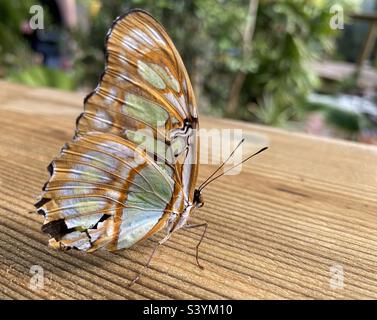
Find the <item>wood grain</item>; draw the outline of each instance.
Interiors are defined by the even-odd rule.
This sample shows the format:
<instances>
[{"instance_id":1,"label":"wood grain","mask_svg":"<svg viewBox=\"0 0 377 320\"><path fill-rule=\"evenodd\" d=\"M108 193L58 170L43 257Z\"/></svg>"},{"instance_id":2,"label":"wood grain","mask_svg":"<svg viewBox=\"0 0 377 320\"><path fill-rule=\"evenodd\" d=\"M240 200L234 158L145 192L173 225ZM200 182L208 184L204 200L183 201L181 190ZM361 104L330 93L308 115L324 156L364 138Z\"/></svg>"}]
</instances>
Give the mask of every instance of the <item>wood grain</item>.
<instances>
[{"instance_id":1,"label":"wood grain","mask_svg":"<svg viewBox=\"0 0 377 320\"><path fill-rule=\"evenodd\" d=\"M55 251L47 247L47 237L40 232L42 217L28 213L48 176L46 166L60 149L63 143L72 137L76 118L81 111L83 95L45 89L38 89L0 82L0 299L7 299L277 299L377 299L377 147L316 137L233 121L202 117L201 126L207 128L241 128L249 140L249 149L254 149L266 143L270 145L270 149L244 166L240 175L225 177L205 190L205 205L195 217L195 221L208 221L209 228L200 253L205 270L200 270L195 264L195 246L200 236L200 230L181 231L175 234L157 254L149 270L143 270L141 281L128 289L128 284L148 257L157 238L149 240L130 249L114 253L100 252L89 254L74 251L64 252ZM34 291L29 287L31 265L40 265L44 268L45 284L44 290ZM332 278L330 268L335 265L342 267L344 272L344 288L333 288L329 285ZM201 165L199 181L203 180L212 170L213 166Z\"/></svg>"}]
</instances>

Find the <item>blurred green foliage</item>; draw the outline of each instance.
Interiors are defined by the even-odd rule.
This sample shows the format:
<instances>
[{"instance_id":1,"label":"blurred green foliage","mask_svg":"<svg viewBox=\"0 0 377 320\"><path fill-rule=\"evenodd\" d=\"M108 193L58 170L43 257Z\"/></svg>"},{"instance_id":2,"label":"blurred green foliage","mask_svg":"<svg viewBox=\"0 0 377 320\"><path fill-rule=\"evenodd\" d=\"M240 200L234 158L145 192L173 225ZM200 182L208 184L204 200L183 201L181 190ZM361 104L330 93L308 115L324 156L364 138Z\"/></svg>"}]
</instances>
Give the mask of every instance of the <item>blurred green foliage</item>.
<instances>
[{"instance_id":1,"label":"blurred green foliage","mask_svg":"<svg viewBox=\"0 0 377 320\"><path fill-rule=\"evenodd\" d=\"M242 105L246 106L248 101L253 101L263 108L256 109L255 117L264 123L276 125L282 125L292 118L300 117L302 113L300 107L304 102L308 94L320 84L310 64L313 60L331 52L337 31L331 29L329 21L333 17L329 10L333 4L343 4L344 8L350 8L348 1L314 1L296 0L294 1L261 1L259 8L256 31L254 39L254 50L252 59L256 62L256 68L250 72L247 76ZM245 112L244 118L250 118L249 114Z\"/></svg>"},{"instance_id":2,"label":"blurred green foliage","mask_svg":"<svg viewBox=\"0 0 377 320\"><path fill-rule=\"evenodd\" d=\"M30 11L31 6L39 2L31 0L20 0L18 1L0 1L0 77L4 77L8 80L33 86L45 86L57 88L65 90L73 90L76 86L74 77L70 74L58 69L50 69L42 66L35 63L33 54L26 40L22 35L21 30L22 23L28 22L31 16ZM49 13L45 9L44 16L44 23L49 24Z\"/></svg>"},{"instance_id":3,"label":"blurred green foliage","mask_svg":"<svg viewBox=\"0 0 377 320\"><path fill-rule=\"evenodd\" d=\"M37 87L39 86L52 87L64 90L71 90L75 89L75 83L70 74L65 73L58 69L47 68L42 66L31 66L23 70L13 71L9 73L7 79L13 82L22 83L31 86Z\"/></svg>"},{"instance_id":4,"label":"blurred green foliage","mask_svg":"<svg viewBox=\"0 0 377 320\"><path fill-rule=\"evenodd\" d=\"M181 53L193 82L202 110L220 115L224 115L275 125L283 125L293 117L298 117L303 113L300 107L307 96L319 83L310 66L311 61L322 54L331 51L337 33L330 28L330 8L334 3L343 5L346 10L352 8L352 1L342 0L314 1L298 0L275 1L271 0L260 0L257 14L256 27L250 57L243 57L241 52L242 42L242 34L250 0L197 0L187 1L147 0L119 1L93 1L79 0L80 4L87 8L86 12L93 13L88 15L88 27L84 32L80 31L75 37L80 45L76 70L80 70L81 82L94 86L103 67L103 37L115 16L131 8L138 7L146 9L163 24ZM240 94L239 105L235 114L226 112L230 88L234 80L235 73L239 71L247 75Z\"/></svg>"},{"instance_id":5,"label":"blurred green foliage","mask_svg":"<svg viewBox=\"0 0 377 320\"><path fill-rule=\"evenodd\" d=\"M322 114L325 120L334 128L338 130L341 130L342 136L348 139L352 139L356 138L357 134L363 129L372 129L374 125L372 121L363 113L358 113L346 110L342 110L336 107L335 105L316 102L311 102L307 101L303 104L303 108L308 112L313 112Z\"/></svg>"},{"instance_id":6,"label":"blurred green foliage","mask_svg":"<svg viewBox=\"0 0 377 320\"><path fill-rule=\"evenodd\" d=\"M0 75L3 75L6 71L5 69L11 68L15 65L23 64L27 58L30 58L30 50L21 35L20 29L21 23L29 17L29 9L33 1L25 0L19 1L0 1Z\"/></svg>"},{"instance_id":7,"label":"blurred green foliage","mask_svg":"<svg viewBox=\"0 0 377 320\"><path fill-rule=\"evenodd\" d=\"M320 82L313 72L310 62L319 57L331 53L338 33L330 27L330 7L335 4L343 6L345 15L354 9L359 0L259 0L255 28L251 42L251 50L245 55L243 51L243 35L249 7L253 0L127 0L78 0L80 22L78 27L71 35L73 46L74 75L65 75L57 70L51 73L41 67L25 68L25 56L28 52L18 30L20 21L28 15L29 0L0 2L0 12L4 13L5 19L0 19L0 59L4 75L13 80L35 85L41 84L63 88L73 88L77 85L90 89L96 85L104 67L104 39L108 29L114 19L131 8L141 8L147 10L162 23L180 52L190 75L202 112L218 115L223 115L278 126L288 126L291 120L301 120L309 110L305 107L308 94L318 87ZM229 108L230 92L237 74L243 74L244 78L237 99L237 107L234 112ZM353 122L346 117L334 115L327 118L335 123L344 121ZM18 67L14 67L17 57L20 61Z\"/></svg>"}]
</instances>

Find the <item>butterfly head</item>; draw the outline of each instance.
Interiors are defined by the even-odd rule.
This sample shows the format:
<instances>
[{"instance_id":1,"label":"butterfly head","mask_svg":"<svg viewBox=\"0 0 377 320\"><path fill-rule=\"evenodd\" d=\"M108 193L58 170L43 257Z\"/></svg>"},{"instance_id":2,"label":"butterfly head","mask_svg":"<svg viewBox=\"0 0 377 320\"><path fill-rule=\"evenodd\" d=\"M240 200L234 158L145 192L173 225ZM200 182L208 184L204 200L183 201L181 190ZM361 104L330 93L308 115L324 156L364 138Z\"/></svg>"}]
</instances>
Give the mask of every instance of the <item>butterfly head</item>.
<instances>
[{"instance_id":1,"label":"butterfly head","mask_svg":"<svg viewBox=\"0 0 377 320\"><path fill-rule=\"evenodd\" d=\"M204 205L203 196L201 192L201 190L197 189L195 189L194 193L193 204L196 208L200 208Z\"/></svg>"}]
</instances>

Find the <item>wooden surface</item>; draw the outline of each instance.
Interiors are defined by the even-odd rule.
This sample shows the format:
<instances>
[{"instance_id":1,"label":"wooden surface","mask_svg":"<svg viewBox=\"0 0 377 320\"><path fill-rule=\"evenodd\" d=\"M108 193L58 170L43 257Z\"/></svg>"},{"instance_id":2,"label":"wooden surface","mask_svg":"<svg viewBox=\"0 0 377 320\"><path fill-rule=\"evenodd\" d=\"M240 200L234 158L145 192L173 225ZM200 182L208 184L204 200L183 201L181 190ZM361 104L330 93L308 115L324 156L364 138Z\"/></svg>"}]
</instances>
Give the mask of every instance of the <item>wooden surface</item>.
<instances>
[{"instance_id":1,"label":"wooden surface","mask_svg":"<svg viewBox=\"0 0 377 320\"><path fill-rule=\"evenodd\" d=\"M225 177L205 190L205 205L196 216L195 221L208 221L209 228L200 252L205 271L200 270L195 263L195 247L200 235L200 230L182 231L175 234L158 252L149 270L144 271L140 282L128 289L128 284L148 257L153 247L153 242L149 240L131 249L115 253L101 252L86 254L77 251L59 252L47 247L47 237L40 232L42 217L28 213L48 176L46 166L60 149L63 143L72 137L75 119L81 111L83 95L43 89L36 89L0 82L0 298L97 299L181 298L220 299L276 299L309 298L322 299L377 298L377 147L325 139L231 121L202 118L201 127L242 128L252 148L268 142L270 149L244 166L241 174ZM44 290L34 291L29 286L31 276L30 269L33 265L42 266L45 278ZM344 288L330 286L333 266L344 269ZM200 182L205 178L214 167L203 165L200 170Z\"/></svg>"}]
</instances>

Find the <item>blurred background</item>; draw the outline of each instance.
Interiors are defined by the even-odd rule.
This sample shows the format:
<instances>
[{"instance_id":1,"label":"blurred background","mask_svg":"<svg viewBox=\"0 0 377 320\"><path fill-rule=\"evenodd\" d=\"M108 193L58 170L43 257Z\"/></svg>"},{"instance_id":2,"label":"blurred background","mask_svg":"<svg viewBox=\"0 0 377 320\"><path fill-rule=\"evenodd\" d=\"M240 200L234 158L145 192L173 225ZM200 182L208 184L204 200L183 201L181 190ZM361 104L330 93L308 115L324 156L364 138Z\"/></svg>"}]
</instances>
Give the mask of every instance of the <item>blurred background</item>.
<instances>
[{"instance_id":1,"label":"blurred background","mask_svg":"<svg viewBox=\"0 0 377 320\"><path fill-rule=\"evenodd\" d=\"M87 93L95 87L104 67L104 39L111 22L119 15L132 8L141 8L147 10L163 24L179 50L191 77L201 113L219 117L226 117L324 136L329 136L377 145L377 0L153 0L17 0L0 0L0 79L35 86L45 86L68 90L77 90ZM43 29L34 29L32 23L38 23L36 3L43 8Z\"/></svg>"}]
</instances>

